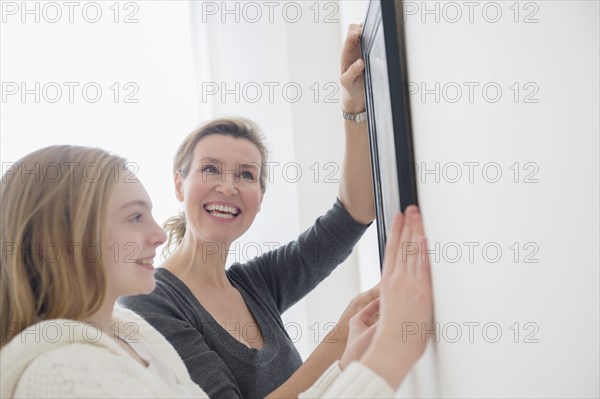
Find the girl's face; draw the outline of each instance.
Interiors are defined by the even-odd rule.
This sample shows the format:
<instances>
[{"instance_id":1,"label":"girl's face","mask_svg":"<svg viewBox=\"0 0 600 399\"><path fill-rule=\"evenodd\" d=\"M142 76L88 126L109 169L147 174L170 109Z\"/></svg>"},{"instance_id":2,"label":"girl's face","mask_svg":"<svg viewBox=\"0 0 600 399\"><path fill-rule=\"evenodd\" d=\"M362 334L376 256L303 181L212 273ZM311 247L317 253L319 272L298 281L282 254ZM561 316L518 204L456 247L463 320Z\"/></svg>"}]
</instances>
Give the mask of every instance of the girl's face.
<instances>
[{"instance_id":1,"label":"girl's face","mask_svg":"<svg viewBox=\"0 0 600 399\"><path fill-rule=\"evenodd\" d=\"M176 194L179 201L183 202L187 221L187 233L192 234L196 241L222 243L229 245L248 230L260 209L262 198L259 181L261 164L261 156L257 147L249 140L222 135L214 134L202 138L196 145L187 177L183 178L178 171L175 176Z\"/></svg>"},{"instance_id":2,"label":"girl's face","mask_svg":"<svg viewBox=\"0 0 600 399\"><path fill-rule=\"evenodd\" d=\"M155 255L156 248L166 240L166 234L153 218L151 212L152 203L144 187L138 180L130 182L119 181L114 188L110 198L107 210L107 238L102 250L106 271L108 294L115 297L131 295L145 294L151 292L155 286L153 259Z\"/></svg>"}]
</instances>

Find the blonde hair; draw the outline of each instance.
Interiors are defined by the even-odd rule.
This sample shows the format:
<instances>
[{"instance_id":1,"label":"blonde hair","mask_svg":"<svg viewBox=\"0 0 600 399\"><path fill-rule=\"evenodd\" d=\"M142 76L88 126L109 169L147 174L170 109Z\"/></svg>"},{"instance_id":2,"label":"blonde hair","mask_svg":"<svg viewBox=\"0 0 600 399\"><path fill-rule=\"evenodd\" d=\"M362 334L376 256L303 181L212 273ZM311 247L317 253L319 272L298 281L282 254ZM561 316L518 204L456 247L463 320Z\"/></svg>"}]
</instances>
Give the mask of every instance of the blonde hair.
<instances>
[{"instance_id":1,"label":"blonde hair","mask_svg":"<svg viewBox=\"0 0 600 399\"><path fill-rule=\"evenodd\" d=\"M114 186L125 166L125 160L96 148L63 145L43 148L24 157L11 166L2 177L0 185L0 202L2 253L0 268L0 296L1 346L5 344L27 327L40 321L57 318L80 320L89 316L98 310L105 296L106 282L101 252L105 231L107 205Z\"/></svg>"},{"instance_id":2,"label":"blonde hair","mask_svg":"<svg viewBox=\"0 0 600 399\"><path fill-rule=\"evenodd\" d=\"M247 118L239 117L228 117L210 120L201 125L189 134L180 145L176 153L173 164L173 177L178 171L183 179L187 177L193 160L193 156L197 143L203 138L210 135L223 135L237 138L246 139L255 145L259 151L261 158L261 164L259 181L261 192L264 194L266 190L267 174L267 168L264 167L268 157L268 151L265 142L264 136L257 124ZM181 243L186 231L186 217L184 212L181 213L168 219L163 223L163 227L168 234L167 242L162 252L163 259L165 258Z\"/></svg>"}]
</instances>

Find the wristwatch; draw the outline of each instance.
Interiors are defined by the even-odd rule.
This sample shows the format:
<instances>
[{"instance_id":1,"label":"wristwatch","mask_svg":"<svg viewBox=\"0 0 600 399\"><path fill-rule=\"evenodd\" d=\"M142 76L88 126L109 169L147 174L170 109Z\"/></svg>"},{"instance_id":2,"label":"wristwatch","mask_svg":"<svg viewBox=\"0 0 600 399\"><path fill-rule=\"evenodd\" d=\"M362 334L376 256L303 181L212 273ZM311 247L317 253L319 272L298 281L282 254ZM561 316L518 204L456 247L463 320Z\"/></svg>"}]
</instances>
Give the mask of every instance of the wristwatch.
<instances>
[{"instance_id":1,"label":"wristwatch","mask_svg":"<svg viewBox=\"0 0 600 399\"><path fill-rule=\"evenodd\" d=\"M367 121L367 112L365 111L361 113L355 114L348 113L343 110L340 112L342 113L342 117L344 120L356 123L361 123Z\"/></svg>"}]
</instances>

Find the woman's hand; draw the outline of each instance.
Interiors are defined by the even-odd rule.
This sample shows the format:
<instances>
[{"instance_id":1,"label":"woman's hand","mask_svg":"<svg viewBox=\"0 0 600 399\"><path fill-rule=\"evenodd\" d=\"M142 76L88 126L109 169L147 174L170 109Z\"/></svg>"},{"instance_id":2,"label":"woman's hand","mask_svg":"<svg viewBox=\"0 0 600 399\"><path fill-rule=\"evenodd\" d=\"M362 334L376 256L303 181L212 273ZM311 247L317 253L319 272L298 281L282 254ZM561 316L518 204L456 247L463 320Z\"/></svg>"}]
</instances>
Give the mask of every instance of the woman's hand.
<instances>
[{"instance_id":1,"label":"woman's hand","mask_svg":"<svg viewBox=\"0 0 600 399\"><path fill-rule=\"evenodd\" d=\"M341 370L343 370L352 362L360 359L372 341L376 328L376 324L379 318L380 302L379 298L374 300L364 308L357 314L350 319L348 341L345 349L339 364Z\"/></svg>"},{"instance_id":2,"label":"woman's hand","mask_svg":"<svg viewBox=\"0 0 600 399\"><path fill-rule=\"evenodd\" d=\"M332 334L327 341L331 342L333 338L346 345L352 330L351 322L353 318L359 314L370 304L379 298L380 292L379 284L372 288L359 294L353 298L341 316Z\"/></svg>"},{"instance_id":3,"label":"woman's hand","mask_svg":"<svg viewBox=\"0 0 600 399\"><path fill-rule=\"evenodd\" d=\"M365 98L364 93L365 89L363 73L364 69L364 62L361 57L360 40L362 29L362 24L350 24L347 35L342 51L341 58L341 75L340 80L343 90L343 94L342 107L345 112L352 113L359 113L365 111Z\"/></svg>"}]
</instances>

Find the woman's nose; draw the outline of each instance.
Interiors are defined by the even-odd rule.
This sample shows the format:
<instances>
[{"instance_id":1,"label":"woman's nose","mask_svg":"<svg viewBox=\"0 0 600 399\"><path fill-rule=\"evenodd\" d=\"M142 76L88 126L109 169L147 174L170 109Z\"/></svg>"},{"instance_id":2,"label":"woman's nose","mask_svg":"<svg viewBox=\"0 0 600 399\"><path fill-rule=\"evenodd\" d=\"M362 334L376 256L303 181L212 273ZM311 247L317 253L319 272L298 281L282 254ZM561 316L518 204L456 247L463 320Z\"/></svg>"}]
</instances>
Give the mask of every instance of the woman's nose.
<instances>
[{"instance_id":1,"label":"woman's nose","mask_svg":"<svg viewBox=\"0 0 600 399\"><path fill-rule=\"evenodd\" d=\"M227 196L233 195L237 195L238 191L237 188L237 184L236 175L233 173L227 173L223 174L221 180L217 186L217 190Z\"/></svg>"}]
</instances>

